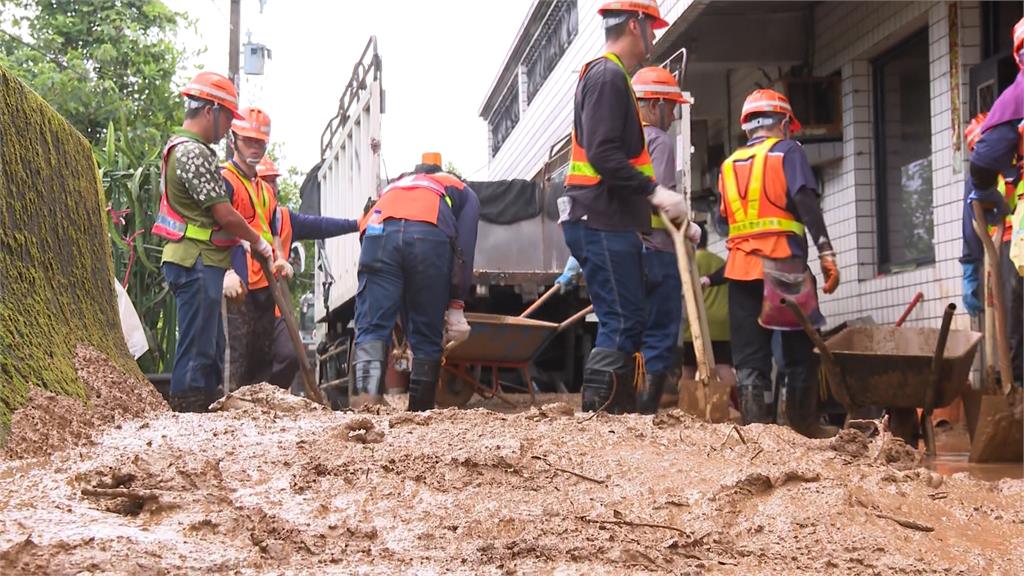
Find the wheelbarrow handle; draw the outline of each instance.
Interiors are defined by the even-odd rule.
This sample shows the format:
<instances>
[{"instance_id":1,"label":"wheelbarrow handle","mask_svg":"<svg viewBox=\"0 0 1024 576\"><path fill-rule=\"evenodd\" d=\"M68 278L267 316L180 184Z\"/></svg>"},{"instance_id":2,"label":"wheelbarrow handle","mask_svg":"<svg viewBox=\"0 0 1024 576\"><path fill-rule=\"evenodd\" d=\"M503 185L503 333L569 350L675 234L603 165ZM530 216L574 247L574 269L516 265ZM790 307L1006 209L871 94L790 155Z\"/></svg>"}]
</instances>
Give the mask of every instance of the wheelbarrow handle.
<instances>
[{"instance_id":1,"label":"wheelbarrow handle","mask_svg":"<svg viewBox=\"0 0 1024 576\"><path fill-rule=\"evenodd\" d=\"M593 311L593 305L590 305L572 316L561 323L556 330L556 334L560 333L580 320L584 318Z\"/></svg>"},{"instance_id":2,"label":"wheelbarrow handle","mask_svg":"<svg viewBox=\"0 0 1024 576\"><path fill-rule=\"evenodd\" d=\"M957 305L951 303L945 308L931 365L931 372L925 394L922 418L922 428L924 429L926 450L929 456L934 456L936 450L934 429L931 419L935 401L935 395L941 379L941 368L945 349L951 327L952 320Z\"/></svg>"},{"instance_id":3,"label":"wheelbarrow handle","mask_svg":"<svg viewBox=\"0 0 1024 576\"><path fill-rule=\"evenodd\" d=\"M556 294L560 292L561 288L559 284L555 284L541 296L523 312L520 314L519 318L526 318L535 312L548 300Z\"/></svg>"}]
</instances>

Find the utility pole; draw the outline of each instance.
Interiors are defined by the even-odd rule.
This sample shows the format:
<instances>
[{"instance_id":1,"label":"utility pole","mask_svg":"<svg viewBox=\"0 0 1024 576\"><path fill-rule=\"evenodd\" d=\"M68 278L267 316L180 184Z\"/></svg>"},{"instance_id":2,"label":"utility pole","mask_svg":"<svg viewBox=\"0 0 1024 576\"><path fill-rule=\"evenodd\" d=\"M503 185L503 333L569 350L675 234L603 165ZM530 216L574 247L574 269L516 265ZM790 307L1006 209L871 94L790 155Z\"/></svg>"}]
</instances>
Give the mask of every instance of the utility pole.
<instances>
[{"instance_id":1,"label":"utility pole","mask_svg":"<svg viewBox=\"0 0 1024 576\"><path fill-rule=\"evenodd\" d=\"M234 84L240 96L240 79L239 68L240 46L240 6L241 0L231 0L230 13L229 48L229 78ZM233 154L230 138L228 138L226 148L226 156L229 160Z\"/></svg>"}]
</instances>

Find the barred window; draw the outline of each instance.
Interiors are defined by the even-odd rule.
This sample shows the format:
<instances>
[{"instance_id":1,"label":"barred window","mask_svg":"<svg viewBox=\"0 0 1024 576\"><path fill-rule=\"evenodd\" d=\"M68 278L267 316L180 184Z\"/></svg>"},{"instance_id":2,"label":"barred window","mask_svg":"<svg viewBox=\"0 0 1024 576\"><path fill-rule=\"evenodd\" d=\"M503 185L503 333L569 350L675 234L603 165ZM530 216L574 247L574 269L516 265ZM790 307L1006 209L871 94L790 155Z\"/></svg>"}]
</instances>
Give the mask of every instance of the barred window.
<instances>
[{"instance_id":1,"label":"barred window","mask_svg":"<svg viewBox=\"0 0 1024 576\"><path fill-rule=\"evenodd\" d=\"M504 94L496 106L488 122L491 142L491 156L496 155L520 119L519 88L518 82L514 79L509 84Z\"/></svg>"},{"instance_id":2,"label":"barred window","mask_svg":"<svg viewBox=\"0 0 1024 576\"><path fill-rule=\"evenodd\" d=\"M577 0L555 0L534 40L533 44L522 63L526 70L527 102L531 102L576 36L578 28Z\"/></svg>"}]
</instances>

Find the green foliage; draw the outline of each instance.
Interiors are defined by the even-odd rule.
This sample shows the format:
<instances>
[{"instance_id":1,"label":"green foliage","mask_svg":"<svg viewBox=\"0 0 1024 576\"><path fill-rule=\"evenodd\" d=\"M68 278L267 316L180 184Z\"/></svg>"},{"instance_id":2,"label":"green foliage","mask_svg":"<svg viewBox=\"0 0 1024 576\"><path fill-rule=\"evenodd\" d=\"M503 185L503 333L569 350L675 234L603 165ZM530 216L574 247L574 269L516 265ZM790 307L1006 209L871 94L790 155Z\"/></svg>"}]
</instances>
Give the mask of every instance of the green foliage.
<instances>
[{"instance_id":1,"label":"green foliage","mask_svg":"<svg viewBox=\"0 0 1024 576\"><path fill-rule=\"evenodd\" d=\"M102 143L108 125L121 126L145 151L158 147L166 135L166 129L179 119L183 107L171 84L179 64L185 55L173 40L185 16L172 11L158 0L0 0L0 59L0 63L20 77L95 145Z\"/></svg>"}]
</instances>

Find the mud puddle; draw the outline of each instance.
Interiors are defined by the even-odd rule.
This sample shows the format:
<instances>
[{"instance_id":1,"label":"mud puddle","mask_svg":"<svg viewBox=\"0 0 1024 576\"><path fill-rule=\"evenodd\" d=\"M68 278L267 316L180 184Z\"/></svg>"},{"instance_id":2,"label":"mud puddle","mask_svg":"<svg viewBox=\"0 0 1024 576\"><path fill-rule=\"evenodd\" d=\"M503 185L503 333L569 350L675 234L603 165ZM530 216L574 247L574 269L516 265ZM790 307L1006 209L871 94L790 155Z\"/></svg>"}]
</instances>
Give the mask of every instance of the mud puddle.
<instances>
[{"instance_id":1,"label":"mud puddle","mask_svg":"<svg viewBox=\"0 0 1024 576\"><path fill-rule=\"evenodd\" d=\"M297 573L358 574L1014 574L1024 559L1024 480L981 481L963 474L946 477L916 465L920 455L887 439L847 431L837 440L807 440L779 426L709 425L674 410L651 417L577 414L578 397L542 396L538 406L503 414L479 407L408 414L389 406L356 413L334 413L281 396L273 387L259 387L213 414L189 415L160 412L107 429L85 444L45 460L0 462L0 573L225 574ZM388 397L396 407L405 399Z\"/></svg>"}]
</instances>

